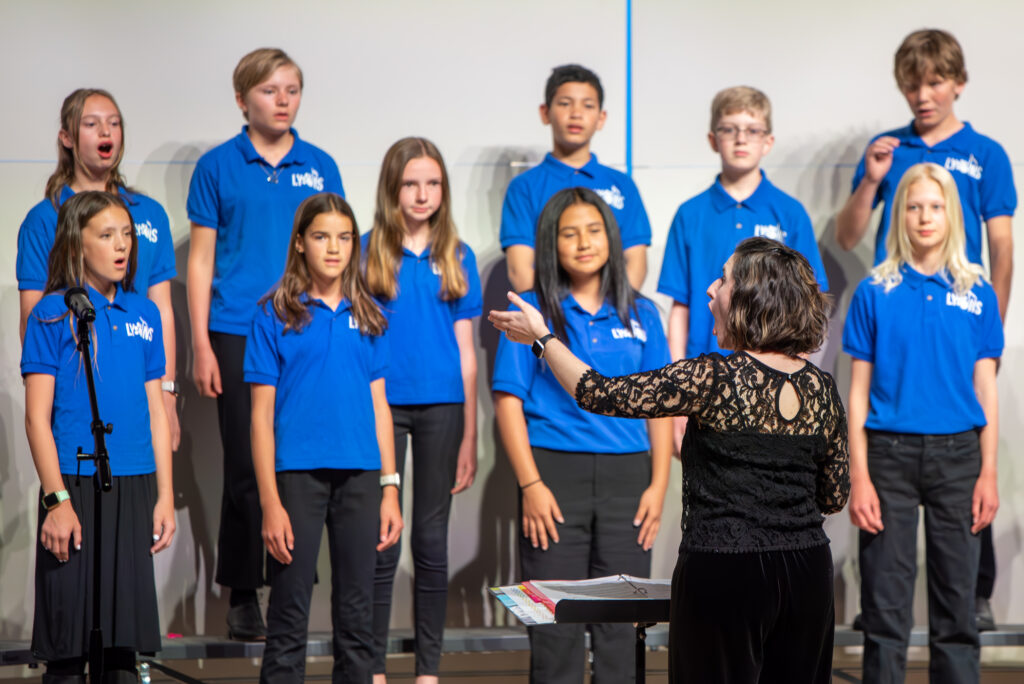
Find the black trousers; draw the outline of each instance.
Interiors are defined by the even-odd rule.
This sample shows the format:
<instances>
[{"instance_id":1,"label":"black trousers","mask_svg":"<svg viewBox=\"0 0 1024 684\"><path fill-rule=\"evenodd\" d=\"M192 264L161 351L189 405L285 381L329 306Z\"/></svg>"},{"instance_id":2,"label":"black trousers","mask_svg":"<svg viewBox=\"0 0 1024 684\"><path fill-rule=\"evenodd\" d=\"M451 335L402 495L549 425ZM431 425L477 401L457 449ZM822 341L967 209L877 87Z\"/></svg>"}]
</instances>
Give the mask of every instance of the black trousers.
<instances>
[{"instance_id":1,"label":"black trousers","mask_svg":"<svg viewBox=\"0 0 1024 684\"><path fill-rule=\"evenodd\" d=\"M988 599L992 597L996 575L996 563L993 536L993 525L989 525L979 533L981 547L977 580L976 596Z\"/></svg>"},{"instance_id":2,"label":"black trousers","mask_svg":"<svg viewBox=\"0 0 1024 684\"><path fill-rule=\"evenodd\" d=\"M651 557L636 541L640 530L632 525L641 495L650 484L651 462L647 452L632 454L602 454L554 451L535 447L533 453L540 475L555 497L566 522L558 525L559 543L550 543L547 551L532 547L531 542L520 534L519 542L521 577L526 580L583 579L622 574L649 577ZM584 642L586 624L559 624L530 627L531 661L530 681L534 684L580 684L584 678L585 655ZM635 681L635 631L631 624L590 624L593 661L591 681L597 684L618 684Z\"/></svg>"},{"instance_id":3,"label":"black trousers","mask_svg":"<svg viewBox=\"0 0 1024 684\"><path fill-rule=\"evenodd\" d=\"M217 398L220 434L224 457L223 483L220 525L218 537L218 553L215 582L233 589L256 589L264 584L263 561L264 552L261 534L262 516L250 447L251 401L250 386L244 382L243 371L245 348L245 336L210 332L210 342L219 365L223 392Z\"/></svg>"},{"instance_id":4,"label":"black trousers","mask_svg":"<svg viewBox=\"0 0 1024 684\"><path fill-rule=\"evenodd\" d=\"M670 632L670 682L677 684L826 684L831 681L834 628L833 564L828 544L807 549L738 553L695 552L682 549L673 575Z\"/></svg>"},{"instance_id":5,"label":"black trousers","mask_svg":"<svg viewBox=\"0 0 1024 684\"><path fill-rule=\"evenodd\" d=\"M391 407L394 427L397 472L404 472L407 445L411 435L414 462L413 503L410 538L414 569L415 671L416 675L438 675L446 611L448 579L448 527L452 496L450 492L455 480L458 451L462 440L464 424L464 405L459 403ZM401 545L397 544L377 554L374 606L375 673L384 673L388 630L390 619L394 576L399 562Z\"/></svg>"},{"instance_id":6,"label":"black trousers","mask_svg":"<svg viewBox=\"0 0 1024 684\"><path fill-rule=\"evenodd\" d=\"M864 683L904 681L907 645L913 621L912 608L916 563L918 507L924 505L929 616L930 682L979 682L980 646L973 613L980 546L979 536L971 533L971 502L980 467L979 437L974 431L950 435L915 435L868 431L868 464L870 476L879 496L884 530L876 535L860 531L861 600L865 642L863 661Z\"/></svg>"},{"instance_id":7,"label":"black trousers","mask_svg":"<svg viewBox=\"0 0 1024 684\"><path fill-rule=\"evenodd\" d=\"M381 494L378 471L321 469L309 471L286 471L277 473L279 494L291 521L294 538L291 563L286 566L271 558L267 561L271 590L267 619L267 639L259 681L266 684L300 684L304 678L310 604L322 532L326 523L331 565L331 606L334 659L332 678L334 684L369 684L372 680L372 634L371 625L374 564L379 531Z\"/></svg>"}]
</instances>

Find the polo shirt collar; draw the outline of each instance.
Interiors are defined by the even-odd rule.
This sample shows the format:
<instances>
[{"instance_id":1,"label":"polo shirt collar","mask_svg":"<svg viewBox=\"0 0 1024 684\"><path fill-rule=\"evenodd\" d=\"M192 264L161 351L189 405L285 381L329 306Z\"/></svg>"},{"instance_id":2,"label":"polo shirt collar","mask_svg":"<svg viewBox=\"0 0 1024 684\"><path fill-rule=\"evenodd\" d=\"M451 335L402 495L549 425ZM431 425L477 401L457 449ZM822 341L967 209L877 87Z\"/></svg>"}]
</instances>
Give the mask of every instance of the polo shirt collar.
<instances>
[{"instance_id":1,"label":"polo shirt collar","mask_svg":"<svg viewBox=\"0 0 1024 684\"><path fill-rule=\"evenodd\" d=\"M710 190L713 208L720 213L728 209L733 208L738 204L755 211L771 207L770 195L774 187L767 179L763 170L760 170L760 182L751 196L739 202L730 195L721 183L719 174Z\"/></svg>"},{"instance_id":2,"label":"polo shirt collar","mask_svg":"<svg viewBox=\"0 0 1024 684\"><path fill-rule=\"evenodd\" d=\"M900 271L903 278L903 282L914 289L919 289L926 281L933 281L945 287L949 286L949 278L945 269L941 269L934 274L930 275L925 275L919 272L907 263L903 263L900 267Z\"/></svg>"},{"instance_id":3,"label":"polo shirt collar","mask_svg":"<svg viewBox=\"0 0 1024 684\"><path fill-rule=\"evenodd\" d=\"M578 169L568 165L557 159L550 152L546 154L542 163L547 166L550 171L564 177L569 177L577 173L582 173L592 178L596 176L597 171L600 165L595 154L591 153L590 158L584 166Z\"/></svg>"},{"instance_id":4,"label":"polo shirt collar","mask_svg":"<svg viewBox=\"0 0 1024 684\"><path fill-rule=\"evenodd\" d=\"M115 295L112 301L108 300L105 296L88 283L84 285L94 309L99 310L111 306L117 307L122 310L126 310L125 301L125 293L120 283L116 283Z\"/></svg>"},{"instance_id":5,"label":"polo shirt collar","mask_svg":"<svg viewBox=\"0 0 1024 684\"><path fill-rule=\"evenodd\" d=\"M343 297L338 306L333 312L325 302L318 298L313 298L309 296L308 292L304 292L299 297L300 303L314 306L322 309L333 316L337 316L351 308L351 303L347 298Z\"/></svg>"},{"instance_id":6,"label":"polo shirt collar","mask_svg":"<svg viewBox=\"0 0 1024 684\"><path fill-rule=\"evenodd\" d=\"M563 300L563 309L567 306L577 312L578 314L587 318L599 319L617 315L617 313L606 298L601 307L596 313L592 314L580 305L573 295L570 292Z\"/></svg>"},{"instance_id":7,"label":"polo shirt collar","mask_svg":"<svg viewBox=\"0 0 1024 684\"><path fill-rule=\"evenodd\" d=\"M958 149L960 142L975 135L973 127L966 121L962 122L963 126L961 129L949 137L936 143L932 146L927 145L916 132L914 127L914 123L912 120L906 127L898 130L898 136L903 144L910 146L935 150Z\"/></svg>"},{"instance_id":8,"label":"polo shirt collar","mask_svg":"<svg viewBox=\"0 0 1024 684\"><path fill-rule=\"evenodd\" d=\"M306 147L301 141L296 130L292 127L289 132L293 135L293 143L291 148L278 165L278 167L294 164L303 164L307 162L308 158ZM247 163L262 162L267 163L255 149L247 133L249 126L244 124L241 131L235 138L235 143Z\"/></svg>"},{"instance_id":9,"label":"polo shirt collar","mask_svg":"<svg viewBox=\"0 0 1024 684\"><path fill-rule=\"evenodd\" d=\"M119 195L128 205L133 206L137 205L139 202L137 194L129 191L126 188L118 186ZM65 184L62 188L59 198L59 204L62 205L71 197L76 193L69 187L71 186Z\"/></svg>"}]
</instances>

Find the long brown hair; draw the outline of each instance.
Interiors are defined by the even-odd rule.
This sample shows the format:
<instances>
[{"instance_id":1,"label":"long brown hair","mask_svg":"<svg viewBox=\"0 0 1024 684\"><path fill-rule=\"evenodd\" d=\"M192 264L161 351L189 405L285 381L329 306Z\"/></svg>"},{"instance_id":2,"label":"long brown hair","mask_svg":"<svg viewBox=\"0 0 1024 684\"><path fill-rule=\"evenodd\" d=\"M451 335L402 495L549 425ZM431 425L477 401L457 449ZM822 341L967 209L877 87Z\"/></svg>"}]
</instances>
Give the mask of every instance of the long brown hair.
<instances>
[{"instance_id":1,"label":"long brown hair","mask_svg":"<svg viewBox=\"0 0 1024 684\"><path fill-rule=\"evenodd\" d=\"M374 222L367 249L366 278L371 293L387 299L394 299L397 294L397 273L401 259L403 237L406 232L405 222L398 200L405 168L410 161L424 157L434 160L441 170L442 195L441 204L429 220L431 236L430 257L439 270L441 280L440 299L449 301L461 298L468 290L468 282L461 263L462 250L450 209L450 188L445 164L438 148L426 138L408 137L395 142L385 154L378 182Z\"/></svg>"},{"instance_id":2,"label":"long brown hair","mask_svg":"<svg viewBox=\"0 0 1024 684\"><path fill-rule=\"evenodd\" d=\"M73 182L78 161L78 148L81 119L86 100L93 95L105 97L113 104L119 115L122 139L118 155L107 176L105 190L116 195L119 187L127 187L127 183L119 168L124 156L125 145L124 132L124 118L114 97L106 90L94 88L80 88L68 95L63 102L60 115L61 129L73 140L71 149L64 146L58 135L57 146L57 168L47 181L45 195L52 203L55 208L59 206L60 198L63 187Z\"/></svg>"},{"instance_id":3,"label":"long brown hair","mask_svg":"<svg viewBox=\"0 0 1024 684\"><path fill-rule=\"evenodd\" d=\"M132 223L131 214L126 204L117 194L101 191L83 191L72 196L59 208L54 244L49 255L48 276L44 292L48 294L75 286L85 287L85 268L83 252L82 231L91 220L102 211L113 206L124 210ZM131 244L126 272L121 284L125 291L131 291L136 270L138 244L134 224L131 231Z\"/></svg>"},{"instance_id":4,"label":"long brown hair","mask_svg":"<svg viewBox=\"0 0 1024 684\"><path fill-rule=\"evenodd\" d=\"M375 301L370 295L360 269L360 245L358 227L353 211L346 201L337 194L326 192L307 197L299 206L296 212L289 244L284 273L276 288L259 301L260 306L265 306L268 301L272 302L276 314L285 325L285 331L292 330L299 332L311 319L307 303L301 300L302 295L310 290L312 282L305 256L297 250L306 231L318 215L329 213L338 213L350 220L353 232L351 257L341 276L342 295L350 302L352 315L363 334L381 335L386 327L386 321Z\"/></svg>"}]
</instances>

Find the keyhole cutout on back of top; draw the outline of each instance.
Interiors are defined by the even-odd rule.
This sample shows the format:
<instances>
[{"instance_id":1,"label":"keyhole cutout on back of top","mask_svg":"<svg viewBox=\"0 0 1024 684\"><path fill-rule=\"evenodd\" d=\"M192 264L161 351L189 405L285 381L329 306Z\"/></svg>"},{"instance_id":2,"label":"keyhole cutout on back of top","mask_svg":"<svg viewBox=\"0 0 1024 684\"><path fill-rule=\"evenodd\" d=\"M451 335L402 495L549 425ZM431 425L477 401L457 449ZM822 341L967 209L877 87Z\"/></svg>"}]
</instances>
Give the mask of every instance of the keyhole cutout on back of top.
<instances>
[{"instance_id":1,"label":"keyhole cutout on back of top","mask_svg":"<svg viewBox=\"0 0 1024 684\"><path fill-rule=\"evenodd\" d=\"M787 378L780 387L777 397L777 406L779 413L784 420L791 421L797 416L801 407L801 401L798 393L791 379Z\"/></svg>"}]
</instances>

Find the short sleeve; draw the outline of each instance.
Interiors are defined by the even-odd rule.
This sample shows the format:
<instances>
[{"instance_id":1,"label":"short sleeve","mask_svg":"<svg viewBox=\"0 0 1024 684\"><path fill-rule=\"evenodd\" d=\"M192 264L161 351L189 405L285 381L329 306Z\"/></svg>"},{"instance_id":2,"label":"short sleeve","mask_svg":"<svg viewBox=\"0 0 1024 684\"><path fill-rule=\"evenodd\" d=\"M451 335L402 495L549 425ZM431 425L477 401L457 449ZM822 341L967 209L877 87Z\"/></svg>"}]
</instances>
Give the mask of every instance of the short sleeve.
<instances>
[{"instance_id":1,"label":"short sleeve","mask_svg":"<svg viewBox=\"0 0 1024 684\"><path fill-rule=\"evenodd\" d=\"M220 202L218 186L217 170L213 162L207 154L199 159L192 175L186 204L187 214L190 221L198 225L216 229L220 228Z\"/></svg>"},{"instance_id":2,"label":"short sleeve","mask_svg":"<svg viewBox=\"0 0 1024 684\"><path fill-rule=\"evenodd\" d=\"M646 336L640 370L644 371L658 369L670 363L671 359L665 334L661 319L653 303L649 300L642 299L637 303L641 316L641 320Z\"/></svg>"},{"instance_id":3,"label":"short sleeve","mask_svg":"<svg viewBox=\"0 0 1024 684\"><path fill-rule=\"evenodd\" d=\"M173 238L170 228L169 220L166 212L159 203L153 200L153 210L150 217L155 223L154 227L157 232L158 240L156 244L156 251L147 288L159 283L172 279L177 275L175 259Z\"/></svg>"},{"instance_id":4,"label":"short sleeve","mask_svg":"<svg viewBox=\"0 0 1024 684\"><path fill-rule=\"evenodd\" d=\"M874 357L876 333L876 322L872 296L874 287L869 280L864 280L855 292L851 301L844 325L842 341L843 350L856 359L874 363Z\"/></svg>"},{"instance_id":5,"label":"short sleeve","mask_svg":"<svg viewBox=\"0 0 1024 684\"><path fill-rule=\"evenodd\" d=\"M977 359L1001 357L1004 349L1004 331L1001 319L998 312L998 302L994 292L987 284L985 288L987 296L982 310L983 314L980 330L980 336Z\"/></svg>"},{"instance_id":6,"label":"short sleeve","mask_svg":"<svg viewBox=\"0 0 1024 684\"><path fill-rule=\"evenodd\" d=\"M325 191L336 193L344 199L345 193L339 169L332 157L324 153L323 166L324 164L324 176L325 182L324 187Z\"/></svg>"},{"instance_id":7,"label":"short sleeve","mask_svg":"<svg viewBox=\"0 0 1024 684\"><path fill-rule=\"evenodd\" d=\"M475 317L481 315L483 306L481 284L475 255L469 245L462 243L462 264L468 287L466 294L454 302L454 319L458 320Z\"/></svg>"},{"instance_id":8,"label":"short sleeve","mask_svg":"<svg viewBox=\"0 0 1024 684\"><path fill-rule=\"evenodd\" d=\"M793 212L793 234L790 246L798 251L807 259L813 270L820 288L823 292L827 292L829 287L827 277L810 218L803 206L797 202Z\"/></svg>"},{"instance_id":9,"label":"short sleeve","mask_svg":"<svg viewBox=\"0 0 1024 684\"><path fill-rule=\"evenodd\" d=\"M387 369L390 364L390 339L386 330L381 335L375 336L369 336L372 352L371 357L370 380L372 382L378 379L385 377Z\"/></svg>"},{"instance_id":10,"label":"short sleeve","mask_svg":"<svg viewBox=\"0 0 1024 684\"><path fill-rule=\"evenodd\" d=\"M56 320L43 320L49 317L49 312L41 312L38 304L28 318L21 358L21 372L23 376L35 373L57 376L60 363L61 336L64 326L71 326L69 315Z\"/></svg>"},{"instance_id":11,"label":"short sleeve","mask_svg":"<svg viewBox=\"0 0 1024 684\"><path fill-rule=\"evenodd\" d=\"M244 380L248 383L277 386L280 375L280 362L278 352L278 330L277 320L272 304L268 302L257 307L246 340L244 362Z\"/></svg>"},{"instance_id":12,"label":"short sleeve","mask_svg":"<svg viewBox=\"0 0 1024 684\"><path fill-rule=\"evenodd\" d=\"M657 288L658 292L669 296L681 304L688 306L690 298L689 285L689 267L685 239L685 223L683 207L680 207L673 220L669 232Z\"/></svg>"},{"instance_id":13,"label":"short sleeve","mask_svg":"<svg viewBox=\"0 0 1024 684\"><path fill-rule=\"evenodd\" d=\"M1017 196L1014 183L1011 163L1003 148L993 141L993 149L983 169L983 180L980 185L981 205L980 209L983 220L987 221L991 218L999 216L1013 216L1017 205Z\"/></svg>"},{"instance_id":14,"label":"short sleeve","mask_svg":"<svg viewBox=\"0 0 1024 684\"><path fill-rule=\"evenodd\" d=\"M33 290L44 291L48 274L48 262L55 236L56 215L54 212L52 224L45 219L47 207L38 204L24 219L19 229L17 240L16 273L19 290Z\"/></svg>"},{"instance_id":15,"label":"short sleeve","mask_svg":"<svg viewBox=\"0 0 1024 684\"><path fill-rule=\"evenodd\" d=\"M146 346L146 373L145 378L146 382L163 377L166 371L166 361L162 331L162 323L158 307L150 300L144 299L146 315L152 320L153 338Z\"/></svg>"},{"instance_id":16,"label":"short sleeve","mask_svg":"<svg viewBox=\"0 0 1024 684\"><path fill-rule=\"evenodd\" d=\"M518 176L511 181L506 192L503 205L499 236L501 246L503 250L513 245L523 245L533 248L535 241L536 222L537 218L534 213L523 176Z\"/></svg>"},{"instance_id":17,"label":"short sleeve","mask_svg":"<svg viewBox=\"0 0 1024 684\"><path fill-rule=\"evenodd\" d=\"M626 187L627 195L625 205L628 209L628 213L620 228L623 250L640 245L650 245L652 232L648 216L638 189L634 182L627 177Z\"/></svg>"},{"instance_id":18,"label":"short sleeve","mask_svg":"<svg viewBox=\"0 0 1024 684\"><path fill-rule=\"evenodd\" d=\"M509 341L505 335L500 335L492 379L492 392L503 392L514 395L525 401L533 384L539 362L534 356L529 346ZM516 306L510 305L508 310L519 310Z\"/></svg>"},{"instance_id":19,"label":"short sleeve","mask_svg":"<svg viewBox=\"0 0 1024 684\"><path fill-rule=\"evenodd\" d=\"M865 148L861 155L857 166L855 170L851 185L851 194L855 191L865 176L866 172L866 165L865 160L867 147L874 142L874 137ZM876 207L881 199L881 192L882 186L880 185L879 189L876 193L872 201L872 208Z\"/></svg>"}]
</instances>

